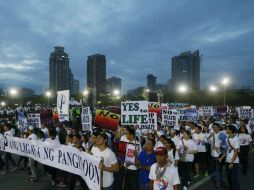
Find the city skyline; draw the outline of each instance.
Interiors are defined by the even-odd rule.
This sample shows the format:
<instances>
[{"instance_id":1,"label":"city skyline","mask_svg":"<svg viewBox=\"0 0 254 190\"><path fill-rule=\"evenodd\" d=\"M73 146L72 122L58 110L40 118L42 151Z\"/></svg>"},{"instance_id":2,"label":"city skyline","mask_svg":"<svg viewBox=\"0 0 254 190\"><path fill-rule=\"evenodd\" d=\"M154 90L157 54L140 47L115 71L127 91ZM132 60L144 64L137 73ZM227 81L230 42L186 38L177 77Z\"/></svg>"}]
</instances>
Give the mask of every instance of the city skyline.
<instances>
[{"instance_id":1,"label":"city skyline","mask_svg":"<svg viewBox=\"0 0 254 190\"><path fill-rule=\"evenodd\" d=\"M80 81L80 91L86 87L86 66L84 62L87 56L95 54L104 54L107 58L107 78L111 76L119 76L122 80L122 88L124 92L140 86L146 86L146 74L152 74L157 77L157 82L165 84L171 76L171 58L183 52L199 49L202 55L201 66L201 88L217 83L226 74L236 86L249 86L254 87L253 64L254 56L251 52L254 48L254 16L252 9L254 5L253 1L216 2L212 1L197 1L193 2L187 1L159 1L155 5L153 1L140 2L136 1L112 1L108 2L98 1L70 1L66 2L58 1L23 1L13 0L0 3L0 21L3 26L0 32L0 58L1 78L0 87L4 88L14 86L32 88L39 93L48 88L49 80L48 56L54 46L63 46L69 55L71 67L76 79Z\"/></svg>"}]
</instances>

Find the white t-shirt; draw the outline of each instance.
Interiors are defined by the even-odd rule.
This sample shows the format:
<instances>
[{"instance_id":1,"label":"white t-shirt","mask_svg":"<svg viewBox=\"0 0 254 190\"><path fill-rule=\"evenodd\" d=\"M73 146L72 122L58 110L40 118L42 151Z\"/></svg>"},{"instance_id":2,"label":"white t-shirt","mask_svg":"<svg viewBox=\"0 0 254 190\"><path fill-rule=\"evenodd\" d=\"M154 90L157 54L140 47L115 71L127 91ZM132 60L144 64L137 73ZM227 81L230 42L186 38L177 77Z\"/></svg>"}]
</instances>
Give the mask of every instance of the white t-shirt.
<instances>
[{"instance_id":1,"label":"white t-shirt","mask_svg":"<svg viewBox=\"0 0 254 190\"><path fill-rule=\"evenodd\" d=\"M100 159L103 158L104 164L107 167L111 167L112 165L117 163L116 155L115 154L111 149L107 147L104 151L100 151L98 148L98 151L95 152L94 156ZM113 173L111 172L103 171L103 187L108 187L112 185L114 180Z\"/></svg>"},{"instance_id":2,"label":"white t-shirt","mask_svg":"<svg viewBox=\"0 0 254 190\"><path fill-rule=\"evenodd\" d=\"M250 144L251 141L252 143L252 139L250 135L251 134L245 134L241 133L237 136L239 140L239 145L242 146L246 146Z\"/></svg>"},{"instance_id":3,"label":"white t-shirt","mask_svg":"<svg viewBox=\"0 0 254 190\"><path fill-rule=\"evenodd\" d=\"M184 153L184 146L188 147L187 148L187 151L194 151L196 150L197 152L197 147L194 141L190 139L188 140L182 139L184 140L180 140L177 148L179 150L180 156L180 160L186 162L193 162L194 158L194 154L188 154Z\"/></svg>"},{"instance_id":4,"label":"white t-shirt","mask_svg":"<svg viewBox=\"0 0 254 190\"><path fill-rule=\"evenodd\" d=\"M33 132L32 134L28 136L29 141L30 140L34 140L37 141L38 140L37 135L36 136Z\"/></svg>"},{"instance_id":5,"label":"white t-shirt","mask_svg":"<svg viewBox=\"0 0 254 190\"><path fill-rule=\"evenodd\" d=\"M211 134L212 135L210 139L209 138L209 142L211 146L211 156L216 158L219 157L221 153L220 148L221 144L221 140L219 138L220 132L216 133L212 133L208 135L208 138ZM214 147L218 147L217 149Z\"/></svg>"},{"instance_id":6,"label":"white t-shirt","mask_svg":"<svg viewBox=\"0 0 254 190\"><path fill-rule=\"evenodd\" d=\"M161 179L156 179L156 169L157 163L156 163L151 166L151 167L149 175L149 179L154 181L153 184L153 190L162 190L160 189L167 190L174 190L173 186L181 183L180 182L180 181L177 168L176 167L168 166L164 174ZM159 169L162 170L162 168Z\"/></svg>"},{"instance_id":7,"label":"white t-shirt","mask_svg":"<svg viewBox=\"0 0 254 190\"><path fill-rule=\"evenodd\" d=\"M96 155L99 150L100 149L96 146L92 146L91 151L92 155Z\"/></svg>"},{"instance_id":8,"label":"white t-shirt","mask_svg":"<svg viewBox=\"0 0 254 190\"><path fill-rule=\"evenodd\" d=\"M239 151L240 146L239 145L239 140L237 136L233 137L235 138L228 138L226 139L227 151L226 158L226 162L229 163L231 162L234 154L234 152L237 148ZM239 158L237 155L237 157L234 161L234 163L239 163ZM230 145L228 144L230 143ZM232 149L231 147L232 145ZM228 142L229 140L229 143Z\"/></svg>"},{"instance_id":9,"label":"white t-shirt","mask_svg":"<svg viewBox=\"0 0 254 190\"><path fill-rule=\"evenodd\" d=\"M168 159L170 164L174 166L175 162L175 161L180 159L179 156L178 151L175 152L175 158L173 154L173 150L172 148L169 152L168 150Z\"/></svg>"},{"instance_id":10,"label":"white t-shirt","mask_svg":"<svg viewBox=\"0 0 254 190\"><path fill-rule=\"evenodd\" d=\"M13 136L13 132L10 130L6 131L4 133L5 136Z\"/></svg>"},{"instance_id":11,"label":"white t-shirt","mask_svg":"<svg viewBox=\"0 0 254 190\"><path fill-rule=\"evenodd\" d=\"M171 139L174 143L177 148L179 141L179 137L176 135L172 138Z\"/></svg>"},{"instance_id":12,"label":"white t-shirt","mask_svg":"<svg viewBox=\"0 0 254 190\"><path fill-rule=\"evenodd\" d=\"M191 136L194 138L192 138L195 143L196 143L198 152L206 152L205 142L206 136L204 133L198 133L200 134L195 133Z\"/></svg>"},{"instance_id":13,"label":"white t-shirt","mask_svg":"<svg viewBox=\"0 0 254 190\"><path fill-rule=\"evenodd\" d=\"M56 139L56 137L53 141L51 138L47 138L45 141L45 142L55 146L59 146L60 144L59 140Z\"/></svg>"}]
</instances>

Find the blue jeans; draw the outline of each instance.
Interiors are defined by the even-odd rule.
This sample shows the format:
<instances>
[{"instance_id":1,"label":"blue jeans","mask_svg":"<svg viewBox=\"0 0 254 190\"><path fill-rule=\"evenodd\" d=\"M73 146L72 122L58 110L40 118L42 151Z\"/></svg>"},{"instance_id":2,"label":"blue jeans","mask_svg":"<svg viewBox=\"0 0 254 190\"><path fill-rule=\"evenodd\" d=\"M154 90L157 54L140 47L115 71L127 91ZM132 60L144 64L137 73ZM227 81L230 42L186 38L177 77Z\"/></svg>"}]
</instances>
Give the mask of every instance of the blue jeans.
<instances>
[{"instance_id":1,"label":"blue jeans","mask_svg":"<svg viewBox=\"0 0 254 190\"><path fill-rule=\"evenodd\" d=\"M225 160L224 160L221 162L218 161L218 158L212 157L213 165L214 170L215 174L214 180L216 184L221 184L222 180L222 174L224 163Z\"/></svg>"},{"instance_id":2,"label":"blue jeans","mask_svg":"<svg viewBox=\"0 0 254 190\"><path fill-rule=\"evenodd\" d=\"M227 177L229 185L229 190L240 190L240 187L238 179L239 166L240 165L236 163L232 164L234 165L232 169L228 169L229 163L226 164Z\"/></svg>"}]
</instances>

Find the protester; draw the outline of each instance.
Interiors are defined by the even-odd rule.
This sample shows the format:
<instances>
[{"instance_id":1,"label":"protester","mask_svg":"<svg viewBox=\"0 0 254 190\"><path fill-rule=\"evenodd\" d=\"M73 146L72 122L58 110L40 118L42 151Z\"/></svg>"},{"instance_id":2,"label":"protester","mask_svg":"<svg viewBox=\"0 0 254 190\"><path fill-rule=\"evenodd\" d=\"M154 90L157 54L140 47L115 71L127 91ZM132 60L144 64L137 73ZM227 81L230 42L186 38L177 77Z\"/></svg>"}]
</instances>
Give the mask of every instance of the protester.
<instances>
[{"instance_id":1,"label":"protester","mask_svg":"<svg viewBox=\"0 0 254 190\"><path fill-rule=\"evenodd\" d=\"M206 149L205 145L206 139L206 135L203 133L201 133L203 127L196 125L194 134L192 135L193 139L193 140L196 144L198 152L194 155L194 160L196 176L195 174L194 178L196 178L200 177L200 168L202 169L205 177L209 175L208 174L206 159Z\"/></svg>"},{"instance_id":2,"label":"protester","mask_svg":"<svg viewBox=\"0 0 254 190\"><path fill-rule=\"evenodd\" d=\"M209 134L209 135L206 140L210 143L211 149L211 155L213 164L213 168L215 172L214 181L216 187L218 188L221 186L222 180L222 173L225 160L223 158L220 162L219 159L224 152L223 147L224 149L226 136L224 133L220 132L220 126L218 123L214 123L212 127L213 128L213 132Z\"/></svg>"},{"instance_id":3,"label":"protester","mask_svg":"<svg viewBox=\"0 0 254 190\"><path fill-rule=\"evenodd\" d=\"M10 171L14 171L18 169L17 165L15 161L12 157L12 154L8 152L4 152L5 168L5 170L1 172L1 174L5 174L9 172L10 170L9 165L11 161L12 166L13 164L13 169ZM4 125L4 136L13 136L13 133L11 124L7 123L5 124Z\"/></svg>"},{"instance_id":4,"label":"protester","mask_svg":"<svg viewBox=\"0 0 254 190\"><path fill-rule=\"evenodd\" d=\"M119 165L118 165L115 153L108 147L108 136L105 132L101 132L97 137L98 141L97 139L98 150L92 154L102 160L99 166L99 167L103 172L103 180L102 189L105 190L113 190L113 184L114 180L113 175L114 172L118 172L119 168Z\"/></svg>"},{"instance_id":5,"label":"protester","mask_svg":"<svg viewBox=\"0 0 254 190\"><path fill-rule=\"evenodd\" d=\"M239 159L238 155L240 150L239 142L238 138L236 134L236 127L233 125L228 125L226 129L226 130L228 137L226 141L227 150L219 159L220 163L226 156L226 163L227 177L229 186L229 190L240 190L240 185L238 180L239 166Z\"/></svg>"},{"instance_id":6,"label":"protester","mask_svg":"<svg viewBox=\"0 0 254 190\"><path fill-rule=\"evenodd\" d=\"M240 150L239 156L240 162L240 163L242 166L242 170L245 175L247 175L248 171L248 156L252 142L252 139L247 129L243 124L239 129L238 131L238 135L237 136L239 140Z\"/></svg>"},{"instance_id":7,"label":"protester","mask_svg":"<svg viewBox=\"0 0 254 190\"><path fill-rule=\"evenodd\" d=\"M164 147L160 147L156 149L156 160L157 162L152 165L150 170L149 177L150 181L149 186L149 190L162 190L160 189L167 190L179 190L180 188L180 181L177 169L174 167L168 165L168 156L167 149Z\"/></svg>"},{"instance_id":8,"label":"protester","mask_svg":"<svg viewBox=\"0 0 254 190\"><path fill-rule=\"evenodd\" d=\"M139 189L141 190L150 188L149 187L149 174L151 165L155 163L156 161L156 157L154 149L155 144L155 140L153 139L147 139L144 145L144 150L143 150L136 156L138 154L135 154L135 163L139 169Z\"/></svg>"},{"instance_id":9,"label":"protester","mask_svg":"<svg viewBox=\"0 0 254 190\"><path fill-rule=\"evenodd\" d=\"M193 163L194 158L194 154L197 153L197 147L195 143L191 138L191 133L188 131L183 131L183 137L179 142L177 149L179 150L180 160L179 167L179 171L182 178L182 185L184 190L188 188L189 184L191 181L192 161Z\"/></svg>"},{"instance_id":10,"label":"protester","mask_svg":"<svg viewBox=\"0 0 254 190\"><path fill-rule=\"evenodd\" d=\"M135 163L131 163L125 162L124 164L125 170L124 181L124 185L123 183L124 190L136 189L137 190L139 189L139 185L138 180L139 182L138 173L138 169ZM129 126L127 128L126 126L126 131L125 135L126 137L125 142L132 143L138 146L140 145L138 141L136 139L135 134L135 130ZM132 152L130 156L133 157L134 157L134 152ZM138 150L137 151L138 153Z\"/></svg>"}]
</instances>

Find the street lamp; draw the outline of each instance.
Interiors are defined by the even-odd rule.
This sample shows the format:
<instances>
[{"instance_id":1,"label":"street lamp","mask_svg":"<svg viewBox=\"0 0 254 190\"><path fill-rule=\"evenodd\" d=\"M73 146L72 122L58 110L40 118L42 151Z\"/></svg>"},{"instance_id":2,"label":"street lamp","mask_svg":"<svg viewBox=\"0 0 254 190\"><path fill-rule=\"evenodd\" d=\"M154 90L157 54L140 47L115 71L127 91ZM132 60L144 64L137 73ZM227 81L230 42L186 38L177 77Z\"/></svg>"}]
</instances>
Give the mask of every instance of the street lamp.
<instances>
[{"instance_id":1,"label":"street lamp","mask_svg":"<svg viewBox=\"0 0 254 190\"><path fill-rule=\"evenodd\" d=\"M89 92L86 88L83 92L83 96L84 96L83 100L86 105L88 97L89 93Z\"/></svg>"},{"instance_id":2,"label":"street lamp","mask_svg":"<svg viewBox=\"0 0 254 190\"><path fill-rule=\"evenodd\" d=\"M209 90L214 93L215 92L217 91L217 87L212 85L213 86L210 86Z\"/></svg>"},{"instance_id":3,"label":"street lamp","mask_svg":"<svg viewBox=\"0 0 254 190\"><path fill-rule=\"evenodd\" d=\"M9 90L9 94L12 96L16 96L18 93L17 89L13 88Z\"/></svg>"},{"instance_id":4,"label":"street lamp","mask_svg":"<svg viewBox=\"0 0 254 190\"><path fill-rule=\"evenodd\" d=\"M120 95L120 91L116 89L114 90L113 91L113 95L115 96L119 96Z\"/></svg>"},{"instance_id":5,"label":"street lamp","mask_svg":"<svg viewBox=\"0 0 254 190\"><path fill-rule=\"evenodd\" d=\"M2 108L3 107L7 104L6 103L2 101L1 104Z\"/></svg>"},{"instance_id":6,"label":"street lamp","mask_svg":"<svg viewBox=\"0 0 254 190\"><path fill-rule=\"evenodd\" d=\"M187 86L184 85L180 85L178 88L178 92L179 92L183 94L187 92Z\"/></svg>"},{"instance_id":7,"label":"street lamp","mask_svg":"<svg viewBox=\"0 0 254 190\"><path fill-rule=\"evenodd\" d=\"M49 106L49 99L51 96L52 95L50 91L47 91L46 94L48 101L48 108Z\"/></svg>"},{"instance_id":8,"label":"street lamp","mask_svg":"<svg viewBox=\"0 0 254 190\"><path fill-rule=\"evenodd\" d=\"M226 85L229 83L229 79L227 78L223 78L222 82L223 86L223 95L224 93L223 98L223 103L225 107L226 104Z\"/></svg>"}]
</instances>

